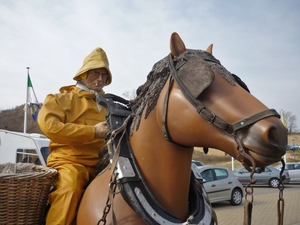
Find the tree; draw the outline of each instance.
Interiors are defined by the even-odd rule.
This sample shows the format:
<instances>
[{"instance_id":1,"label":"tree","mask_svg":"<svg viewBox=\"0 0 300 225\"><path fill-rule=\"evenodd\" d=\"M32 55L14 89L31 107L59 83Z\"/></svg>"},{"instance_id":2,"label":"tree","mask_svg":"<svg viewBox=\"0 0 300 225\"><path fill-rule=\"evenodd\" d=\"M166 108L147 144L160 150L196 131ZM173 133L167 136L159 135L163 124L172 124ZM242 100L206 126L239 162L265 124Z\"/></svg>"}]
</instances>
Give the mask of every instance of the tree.
<instances>
[{"instance_id":1,"label":"tree","mask_svg":"<svg viewBox=\"0 0 300 225\"><path fill-rule=\"evenodd\" d=\"M289 134L297 132L297 129L296 116L291 113L290 111L286 112L282 110L282 114L286 122L286 127L288 130L288 132Z\"/></svg>"},{"instance_id":2,"label":"tree","mask_svg":"<svg viewBox=\"0 0 300 225\"><path fill-rule=\"evenodd\" d=\"M1 110L0 115L0 129L8 130L12 131L23 132L24 130L24 103L23 105L17 106L13 109ZM42 134L42 132L39 127L36 121L32 120L30 113L28 113L27 116L27 133L38 133Z\"/></svg>"},{"instance_id":3,"label":"tree","mask_svg":"<svg viewBox=\"0 0 300 225\"><path fill-rule=\"evenodd\" d=\"M136 96L136 92L135 89L130 90L132 91L125 91L122 95L126 98L130 100L134 99L135 97L136 99L137 94Z\"/></svg>"}]
</instances>

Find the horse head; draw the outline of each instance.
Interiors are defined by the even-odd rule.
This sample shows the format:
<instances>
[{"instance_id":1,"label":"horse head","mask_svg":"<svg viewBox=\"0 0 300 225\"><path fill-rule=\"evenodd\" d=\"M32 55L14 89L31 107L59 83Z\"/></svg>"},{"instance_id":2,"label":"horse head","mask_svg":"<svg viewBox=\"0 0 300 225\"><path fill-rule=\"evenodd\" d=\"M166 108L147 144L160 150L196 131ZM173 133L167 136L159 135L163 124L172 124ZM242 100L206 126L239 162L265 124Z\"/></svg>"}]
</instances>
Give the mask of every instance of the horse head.
<instances>
[{"instance_id":1,"label":"horse head","mask_svg":"<svg viewBox=\"0 0 300 225\"><path fill-rule=\"evenodd\" d=\"M280 161L282 157L285 153L287 141L287 130L283 125L278 114L275 110L269 109L255 97L249 93L247 86L235 75L228 72L212 54L212 44L204 51L186 49L185 45L177 33L173 33L170 42L171 55L167 57L159 62L154 66L152 71L166 77L163 81L157 82L155 86L164 85L162 92L158 99L157 106L158 124L163 131L165 139L182 146L194 146L208 148L215 148L223 151L250 166L257 166L262 167ZM143 85L138 89L138 93L143 91ZM149 73L148 78L153 73Z\"/></svg>"},{"instance_id":2,"label":"horse head","mask_svg":"<svg viewBox=\"0 0 300 225\"><path fill-rule=\"evenodd\" d=\"M192 143L196 146L211 147L222 150L240 161L245 161L248 165L253 166L249 161L248 155L254 160L257 166L263 167L273 163L279 161L285 153L287 141L287 130L283 125L278 114L275 110L270 110L261 102L249 93L246 85L236 76L228 72L212 55L212 45L209 46L205 52L197 51L194 52L186 49L184 44L178 34L173 33L171 37L171 52L172 58L175 63L175 69L171 70L174 74L178 74L177 80L175 79L175 89L173 93L174 99L170 101L176 101L176 104L170 104L170 108L168 118L170 121L169 126L170 136L178 143L182 145L190 145L192 140L197 140L196 135L206 133L207 138L199 135L198 139L205 139L199 143ZM174 114L171 112L179 112L179 109L185 109L191 107L195 107L194 113L202 115L198 120L191 122L187 119L192 116L185 114L188 110L183 110L183 115ZM190 138L188 140L176 131L176 124L180 126L182 130L189 132L186 136ZM178 121L178 116L185 118L184 123L179 124L171 121ZM182 95L188 96L189 103L182 101ZM203 122L204 118L208 123Z\"/></svg>"}]
</instances>

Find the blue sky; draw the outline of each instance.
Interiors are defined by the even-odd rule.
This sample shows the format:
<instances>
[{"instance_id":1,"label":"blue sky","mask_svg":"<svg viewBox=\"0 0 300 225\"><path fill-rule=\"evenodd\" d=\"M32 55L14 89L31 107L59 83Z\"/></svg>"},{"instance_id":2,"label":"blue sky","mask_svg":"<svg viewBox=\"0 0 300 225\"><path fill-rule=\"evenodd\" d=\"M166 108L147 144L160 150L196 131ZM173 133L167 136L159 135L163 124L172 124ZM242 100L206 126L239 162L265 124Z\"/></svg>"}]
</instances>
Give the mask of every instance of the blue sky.
<instances>
[{"instance_id":1,"label":"blue sky","mask_svg":"<svg viewBox=\"0 0 300 225\"><path fill-rule=\"evenodd\" d=\"M43 0L16 0L12 1L0 0L0 110L13 108L24 103L26 99L26 86L27 72L26 67L30 66L30 75L33 86L39 101L43 102L48 93L56 93L61 86L74 84L73 77L82 65L84 57L97 47L101 47L107 52L113 77L112 85L106 87L104 91L121 95L125 92L134 90L140 85L144 83L147 75L154 63L169 54L169 41L171 33L175 31L179 34L185 43L187 48L198 49L205 49L210 43L214 44L213 53L229 71L238 75L247 83L253 95L270 108L292 112L296 116L298 128L300 130L300 100L299 93L300 77L300 1L296 0L283 1L273 0L261 0L247 1L233 0L229 1L171 0L133 1L121 0L117 1L93 0L68 0L64 1L56 0L49 1Z\"/></svg>"}]
</instances>

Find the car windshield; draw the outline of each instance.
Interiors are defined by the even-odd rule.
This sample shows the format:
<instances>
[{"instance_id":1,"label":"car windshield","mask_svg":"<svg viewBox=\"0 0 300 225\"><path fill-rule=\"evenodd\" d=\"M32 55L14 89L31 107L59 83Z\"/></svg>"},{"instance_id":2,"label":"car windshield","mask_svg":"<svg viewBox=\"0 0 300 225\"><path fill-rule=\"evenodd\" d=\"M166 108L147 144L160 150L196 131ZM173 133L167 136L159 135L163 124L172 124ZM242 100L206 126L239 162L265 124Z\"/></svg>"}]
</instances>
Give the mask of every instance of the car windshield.
<instances>
[{"instance_id":1,"label":"car windshield","mask_svg":"<svg viewBox=\"0 0 300 225\"><path fill-rule=\"evenodd\" d=\"M204 164L202 162L193 160L192 162L197 166L203 166Z\"/></svg>"}]
</instances>

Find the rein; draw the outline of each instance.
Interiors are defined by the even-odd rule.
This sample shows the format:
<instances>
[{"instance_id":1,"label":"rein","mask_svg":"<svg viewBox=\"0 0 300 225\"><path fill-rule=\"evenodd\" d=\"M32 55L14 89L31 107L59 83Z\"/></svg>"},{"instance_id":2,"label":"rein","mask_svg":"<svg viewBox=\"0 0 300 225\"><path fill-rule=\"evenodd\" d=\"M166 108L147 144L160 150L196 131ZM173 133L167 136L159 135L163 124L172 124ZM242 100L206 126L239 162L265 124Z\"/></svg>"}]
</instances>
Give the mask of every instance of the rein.
<instances>
[{"instance_id":1,"label":"rein","mask_svg":"<svg viewBox=\"0 0 300 225\"><path fill-rule=\"evenodd\" d=\"M247 127L263 119L272 116L281 117L274 109L268 109L257 113L253 115L236 122L232 123L228 123L220 118L203 105L197 98L181 80L178 74L178 70L192 58L192 56L186 55L174 66L174 62L176 59L173 60L171 53L169 56L169 63L171 71L170 70L171 75L167 92L165 96L163 108L162 123L162 129L165 140L176 144L182 146L182 145L173 141L169 133L167 123L167 119L168 103L172 85L174 81L175 81L181 91L188 101L195 107L197 112L205 119L211 124L212 124L223 130L228 134L233 135L238 147L237 147L240 153L239 159L247 170L251 172L250 178L250 182L245 188L246 196L245 194L244 221L243 225L251 225L252 212L253 202L253 189L252 184L255 184L256 180L253 179L253 175L256 171L256 167L255 162L245 151L242 144L237 135L238 131ZM280 182L278 187L279 191L279 199L277 203L278 225L283 225L284 207L283 191L284 189L282 181L286 178L282 174L285 167L285 163L282 159L281 161L283 165L280 174ZM213 58L204 58L202 62L208 61L212 61L216 63L220 64L218 60L214 60ZM244 162L244 158L247 158L251 163L251 168ZM210 84L203 84L207 86Z\"/></svg>"}]
</instances>

